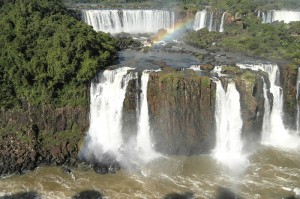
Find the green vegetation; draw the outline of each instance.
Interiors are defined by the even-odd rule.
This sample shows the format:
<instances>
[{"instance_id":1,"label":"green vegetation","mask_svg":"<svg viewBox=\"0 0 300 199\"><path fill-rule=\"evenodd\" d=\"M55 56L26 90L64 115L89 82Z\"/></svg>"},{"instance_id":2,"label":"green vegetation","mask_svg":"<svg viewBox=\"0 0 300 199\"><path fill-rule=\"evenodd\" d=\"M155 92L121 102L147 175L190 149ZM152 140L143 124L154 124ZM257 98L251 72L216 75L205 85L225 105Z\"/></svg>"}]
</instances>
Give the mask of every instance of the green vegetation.
<instances>
[{"instance_id":1,"label":"green vegetation","mask_svg":"<svg viewBox=\"0 0 300 199\"><path fill-rule=\"evenodd\" d=\"M235 66L223 66L221 71L222 73L227 74L234 75L243 73L242 72L242 71L239 67Z\"/></svg>"},{"instance_id":2,"label":"green vegetation","mask_svg":"<svg viewBox=\"0 0 300 199\"><path fill-rule=\"evenodd\" d=\"M1 109L13 108L23 103L28 103L33 105L46 104L50 104L54 106L75 105L83 105L87 103L86 91L87 83L94 77L98 70L104 68L116 58L115 40L107 34L101 33L97 33L90 27L74 17L72 13L65 8L59 0L15 0L2 3L0 10L0 95L1 96L0 105Z\"/></svg>"}]
</instances>

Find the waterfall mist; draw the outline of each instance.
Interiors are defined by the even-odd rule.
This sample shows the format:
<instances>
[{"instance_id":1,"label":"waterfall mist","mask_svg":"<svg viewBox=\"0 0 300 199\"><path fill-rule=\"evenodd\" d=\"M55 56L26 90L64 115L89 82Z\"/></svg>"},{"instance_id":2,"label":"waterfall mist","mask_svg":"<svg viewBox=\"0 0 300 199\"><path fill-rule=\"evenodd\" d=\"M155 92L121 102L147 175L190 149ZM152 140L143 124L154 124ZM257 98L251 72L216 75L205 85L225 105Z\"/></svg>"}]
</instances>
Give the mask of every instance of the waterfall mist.
<instances>
[{"instance_id":1,"label":"waterfall mist","mask_svg":"<svg viewBox=\"0 0 300 199\"><path fill-rule=\"evenodd\" d=\"M262 143L268 145L274 146L275 147L293 149L298 149L300 145L300 138L293 131L288 129L284 126L283 117L283 93L282 89L279 84L280 73L278 65L268 64L237 64L240 68L244 69L259 70L266 72L268 75L270 83L270 87L269 91L273 96L273 100L272 109L268 115L268 107L272 106L268 104L270 99L265 99L265 113L263 122ZM266 87L264 87L264 92L267 92ZM267 96L264 94L265 98Z\"/></svg>"},{"instance_id":2,"label":"waterfall mist","mask_svg":"<svg viewBox=\"0 0 300 199\"><path fill-rule=\"evenodd\" d=\"M241 137L241 133L243 122L241 117L240 106L240 95L236 88L235 83L232 81L228 82L227 92L225 91L222 85L221 81L216 81L216 108L215 112L216 126L216 146L214 150L213 155L216 160L227 166L231 169L235 171L242 170L246 167L248 162L246 156L242 153L243 147L243 143Z\"/></svg>"},{"instance_id":3,"label":"waterfall mist","mask_svg":"<svg viewBox=\"0 0 300 199\"><path fill-rule=\"evenodd\" d=\"M122 125L123 103L125 98L126 90L129 81L138 78L137 72L130 72L131 68L125 67L112 70L106 70L100 73L92 82L90 92L91 99L90 106L90 127L87 136L85 146L82 151L82 155L86 160L95 159L100 162L108 156L115 159L125 166L133 164L145 163L160 156L153 150L150 134L150 129L148 112L147 93L147 86L149 77L149 73L143 72L141 80L141 91L139 99L141 99L140 105L138 108L137 114L138 122L137 120L138 131L135 135L137 136L125 141L123 138Z\"/></svg>"}]
</instances>

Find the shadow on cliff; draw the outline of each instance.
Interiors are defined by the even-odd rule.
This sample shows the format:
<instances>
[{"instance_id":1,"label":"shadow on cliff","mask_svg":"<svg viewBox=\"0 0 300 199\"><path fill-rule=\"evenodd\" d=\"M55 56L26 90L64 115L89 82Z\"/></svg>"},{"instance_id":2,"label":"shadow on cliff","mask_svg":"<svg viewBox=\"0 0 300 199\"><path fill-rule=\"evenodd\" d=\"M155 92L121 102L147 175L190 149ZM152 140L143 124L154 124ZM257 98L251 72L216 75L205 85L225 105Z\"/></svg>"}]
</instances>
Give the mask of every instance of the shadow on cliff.
<instances>
[{"instance_id":1,"label":"shadow on cliff","mask_svg":"<svg viewBox=\"0 0 300 199\"><path fill-rule=\"evenodd\" d=\"M103 196L102 195L100 192L92 190L85 190L87 191L83 191L79 193L72 197L72 199L102 199Z\"/></svg>"},{"instance_id":2,"label":"shadow on cliff","mask_svg":"<svg viewBox=\"0 0 300 199\"><path fill-rule=\"evenodd\" d=\"M39 194L36 192L19 192L21 193L17 193L12 195L0 196L0 199L41 199L41 195L40 197Z\"/></svg>"}]
</instances>

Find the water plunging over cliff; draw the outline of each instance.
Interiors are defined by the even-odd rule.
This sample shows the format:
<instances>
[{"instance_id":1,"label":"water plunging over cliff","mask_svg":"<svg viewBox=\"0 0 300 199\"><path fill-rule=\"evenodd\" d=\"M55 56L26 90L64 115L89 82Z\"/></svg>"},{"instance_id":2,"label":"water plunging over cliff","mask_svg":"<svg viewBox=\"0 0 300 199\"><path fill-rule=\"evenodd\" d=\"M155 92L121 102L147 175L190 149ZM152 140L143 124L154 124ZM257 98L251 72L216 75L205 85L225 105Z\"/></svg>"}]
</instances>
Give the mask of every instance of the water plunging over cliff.
<instances>
[{"instance_id":1,"label":"water plunging over cliff","mask_svg":"<svg viewBox=\"0 0 300 199\"><path fill-rule=\"evenodd\" d=\"M244 166L247 161L246 157L242 153L243 144L241 138L241 131L243 123L241 116L240 107L240 95L236 88L234 81L229 81L226 93L223 87L221 81L216 81L216 108L215 112L216 126L216 146L214 152L214 156L217 160L226 165L230 167L237 168Z\"/></svg>"},{"instance_id":2,"label":"water plunging over cliff","mask_svg":"<svg viewBox=\"0 0 300 199\"><path fill-rule=\"evenodd\" d=\"M121 156L120 155L120 149L122 148L123 142L121 130L122 128L122 120L121 122L122 114L123 103L125 96L126 88L128 83L130 79L135 78L131 74L127 74L130 68L126 67L113 70L106 70L102 72L98 75L94 81L92 81L90 92L91 99L90 104L90 127L88 132L88 136L89 142L87 146L88 147L87 152L94 154L97 158L101 158L101 155L105 153L110 153L117 157Z\"/></svg>"},{"instance_id":3,"label":"water plunging over cliff","mask_svg":"<svg viewBox=\"0 0 300 199\"><path fill-rule=\"evenodd\" d=\"M219 32L224 32L224 22L226 13L225 11L222 15L221 21L220 28Z\"/></svg>"},{"instance_id":4,"label":"water plunging over cliff","mask_svg":"<svg viewBox=\"0 0 300 199\"><path fill-rule=\"evenodd\" d=\"M296 92L297 90L296 95L297 110L296 125L297 133L300 134L299 129L300 131L299 127L300 123L299 119L300 121L300 110L299 99L300 89L299 91L300 87L300 69L298 66L298 72L296 86Z\"/></svg>"},{"instance_id":5,"label":"water plunging over cliff","mask_svg":"<svg viewBox=\"0 0 300 199\"><path fill-rule=\"evenodd\" d=\"M263 23L271 23L277 21L284 21L284 23L289 23L295 21L300 21L300 11L290 11L280 10L282 11L276 10L271 10L273 11L259 12L259 13Z\"/></svg>"},{"instance_id":6,"label":"water plunging over cliff","mask_svg":"<svg viewBox=\"0 0 300 199\"><path fill-rule=\"evenodd\" d=\"M195 16L193 28L194 30L198 30L203 28L207 28L210 31L218 31L217 29L217 23L220 24L220 30L219 30L221 33L224 29L221 31L221 26L223 29L223 25L222 22L223 22L225 17L225 13L223 13L222 18L223 19L216 19L217 15L218 14L211 11L203 10L202 11L198 11Z\"/></svg>"},{"instance_id":7,"label":"water plunging over cliff","mask_svg":"<svg viewBox=\"0 0 300 199\"><path fill-rule=\"evenodd\" d=\"M245 69L247 68L253 70L260 70L264 71L268 73L270 84L270 92L273 96L273 103L271 111L269 115L267 108L272 106L268 105L270 99L265 99L265 114L263 124L263 134L262 132L263 137L262 142L265 144L283 148L295 148L299 147L299 138L293 134L287 129L285 128L283 120L283 93L282 89L279 85L279 81L280 73L278 65L266 64L255 65L249 64L238 64L239 67ZM266 92L266 88L264 85L264 92ZM265 93L264 96L267 97Z\"/></svg>"},{"instance_id":8,"label":"water plunging over cliff","mask_svg":"<svg viewBox=\"0 0 300 199\"><path fill-rule=\"evenodd\" d=\"M83 10L82 12L83 16L83 20L88 24L93 26L94 30L99 31L114 33L126 32L129 33L156 33L159 29L163 28L168 29L173 29L175 22L175 16L174 12L167 11L161 10Z\"/></svg>"},{"instance_id":9,"label":"water plunging over cliff","mask_svg":"<svg viewBox=\"0 0 300 199\"><path fill-rule=\"evenodd\" d=\"M144 71L141 78L141 105L138 124L137 143L137 150L141 157L145 160L149 160L153 159L159 155L153 150L150 134L149 114L148 111L147 90L148 83L149 77L149 72L145 71Z\"/></svg>"}]
</instances>

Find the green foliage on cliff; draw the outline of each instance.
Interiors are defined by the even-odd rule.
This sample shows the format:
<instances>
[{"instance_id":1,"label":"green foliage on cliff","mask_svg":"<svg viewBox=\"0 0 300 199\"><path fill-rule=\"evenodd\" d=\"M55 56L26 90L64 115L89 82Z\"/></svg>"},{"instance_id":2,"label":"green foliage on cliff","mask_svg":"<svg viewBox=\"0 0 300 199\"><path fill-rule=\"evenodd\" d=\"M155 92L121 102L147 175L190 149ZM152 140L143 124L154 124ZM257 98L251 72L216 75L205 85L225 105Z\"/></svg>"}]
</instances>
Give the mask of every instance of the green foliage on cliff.
<instances>
[{"instance_id":1,"label":"green foliage on cliff","mask_svg":"<svg viewBox=\"0 0 300 199\"><path fill-rule=\"evenodd\" d=\"M0 103L1 109L14 107L24 102L31 104L51 104L56 106L73 105L82 105L87 103L86 86L90 79L96 74L98 70L104 68L116 57L115 42L108 34L101 33L97 33L90 27L79 20L75 19L70 11L65 8L59 0L16 0L13 2L7 2L0 9L0 94L1 98Z\"/></svg>"}]
</instances>

